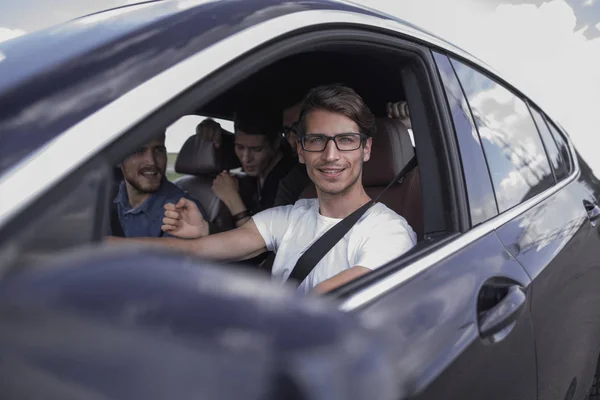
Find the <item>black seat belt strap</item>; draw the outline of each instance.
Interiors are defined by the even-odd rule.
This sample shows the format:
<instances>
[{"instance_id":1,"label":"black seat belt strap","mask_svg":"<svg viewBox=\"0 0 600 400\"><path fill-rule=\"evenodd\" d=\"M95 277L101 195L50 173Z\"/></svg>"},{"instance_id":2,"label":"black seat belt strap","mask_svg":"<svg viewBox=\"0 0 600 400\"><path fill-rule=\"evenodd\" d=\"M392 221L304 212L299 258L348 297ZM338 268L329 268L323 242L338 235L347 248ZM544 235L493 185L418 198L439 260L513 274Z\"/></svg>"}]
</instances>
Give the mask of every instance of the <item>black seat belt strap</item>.
<instances>
[{"instance_id":1,"label":"black seat belt strap","mask_svg":"<svg viewBox=\"0 0 600 400\"><path fill-rule=\"evenodd\" d=\"M397 182L401 182L406 174L417 166L417 160L415 155L398 174L384 189L374 200L371 200L349 215L328 230L307 249L298 260L288 279L296 281L298 287L302 283L318 263L341 239L348 232L370 207L374 205L387 189Z\"/></svg>"},{"instance_id":2,"label":"black seat belt strap","mask_svg":"<svg viewBox=\"0 0 600 400\"><path fill-rule=\"evenodd\" d=\"M119 219L118 212L117 204L115 203L111 203L110 212L110 218L111 232L113 236L124 237L125 237L125 235L121 224Z\"/></svg>"}]
</instances>

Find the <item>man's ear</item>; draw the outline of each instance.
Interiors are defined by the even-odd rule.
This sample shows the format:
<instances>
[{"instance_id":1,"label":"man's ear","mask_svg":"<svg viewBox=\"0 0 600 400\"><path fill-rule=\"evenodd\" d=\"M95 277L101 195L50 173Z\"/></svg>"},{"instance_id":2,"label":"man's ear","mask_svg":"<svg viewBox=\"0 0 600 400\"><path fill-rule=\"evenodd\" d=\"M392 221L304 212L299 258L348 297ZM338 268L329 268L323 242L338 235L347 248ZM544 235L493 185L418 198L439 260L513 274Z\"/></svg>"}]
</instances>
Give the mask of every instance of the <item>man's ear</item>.
<instances>
[{"instance_id":1,"label":"man's ear","mask_svg":"<svg viewBox=\"0 0 600 400\"><path fill-rule=\"evenodd\" d=\"M371 153L372 145L372 139L370 136L365 142L365 143L363 151L363 162L365 162L369 161Z\"/></svg>"}]
</instances>

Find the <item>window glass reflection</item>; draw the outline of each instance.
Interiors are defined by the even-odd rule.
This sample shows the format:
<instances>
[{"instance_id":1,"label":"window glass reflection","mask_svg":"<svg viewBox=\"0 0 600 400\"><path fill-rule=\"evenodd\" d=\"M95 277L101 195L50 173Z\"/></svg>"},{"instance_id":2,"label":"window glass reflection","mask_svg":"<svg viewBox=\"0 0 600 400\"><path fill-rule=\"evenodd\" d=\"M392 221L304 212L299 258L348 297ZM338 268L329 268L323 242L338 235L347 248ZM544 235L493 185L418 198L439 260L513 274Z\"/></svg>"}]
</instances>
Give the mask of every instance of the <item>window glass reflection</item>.
<instances>
[{"instance_id":1,"label":"window glass reflection","mask_svg":"<svg viewBox=\"0 0 600 400\"><path fill-rule=\"evenodd\" d=\"M561 157L562 166L561 170L564 171L559 177L557 173L557 180L559 181L563 179L568 176L571 172L571 158L569 148L567 143L563 136L555 126L548 120L548 126L560 151Z\"/></svg>"},{"instance_id":2,"label":"window glass reflection","mask_svg":"<svg viewBox=\"0 0 600 400\"><path fill-rule=\"evenodd\" d=\"M472 119L470 110L452 66L447 56L434 52L436 63L444 86L449 107L451 112L462 160L463 170L467 191L472 227L490 219L498 214L496 202L481 144L475 125Z\"/></svg>"},{"instance_id":3,"label":"window glass reflection","mask_svg":"<svg viewBox=\"0 0 600 400\"><path fill-rule=\"evenodd\" d=\"M555 173L556 179L559 180L568 175L568 169L565 168L565 164L556 142L550 132L542 115L533 107L529 107L533 116L545 146L547 154Z\"/></svg>"},{"instance_id":4,"label":"window glass reflection","mask_svg":"<svg viewBox=\"0 0 600 400\"><path fill-rule=\"evenodd\" d=\"M511 92L479 72L459 62L452 60L454 66L470 106L483 146L493 183L499 210L503 212L551 187L555 182L539 135L533 120L525 103Z\"/></svg>"}]
</instances>

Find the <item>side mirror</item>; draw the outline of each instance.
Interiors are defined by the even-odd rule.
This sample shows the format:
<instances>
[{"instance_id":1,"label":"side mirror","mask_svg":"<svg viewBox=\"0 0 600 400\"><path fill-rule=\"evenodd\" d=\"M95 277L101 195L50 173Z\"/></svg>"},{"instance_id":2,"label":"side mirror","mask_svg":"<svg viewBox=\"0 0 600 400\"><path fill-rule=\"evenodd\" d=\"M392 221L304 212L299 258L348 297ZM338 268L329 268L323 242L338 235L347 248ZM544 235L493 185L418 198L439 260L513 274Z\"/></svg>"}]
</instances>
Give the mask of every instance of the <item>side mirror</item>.
<instances>
[{"instance_id":1,"label":"side mirror","mask_svg":"<svg viewBox=\"0 0 600 400\"><path fill-rule=\"evenodd\" d=\"M0 282L0 367L3 372L0 381L0 398L5 400L33 398L62 399L220 399L371 399L399 399L388 351L377 333L365 327L357 316L341 312L328 300L303 296L256 275L165 251L133 247L128 249L104 248L89 249L59 260L44 268L13 275Z\"/></svg>"}]
</instances>

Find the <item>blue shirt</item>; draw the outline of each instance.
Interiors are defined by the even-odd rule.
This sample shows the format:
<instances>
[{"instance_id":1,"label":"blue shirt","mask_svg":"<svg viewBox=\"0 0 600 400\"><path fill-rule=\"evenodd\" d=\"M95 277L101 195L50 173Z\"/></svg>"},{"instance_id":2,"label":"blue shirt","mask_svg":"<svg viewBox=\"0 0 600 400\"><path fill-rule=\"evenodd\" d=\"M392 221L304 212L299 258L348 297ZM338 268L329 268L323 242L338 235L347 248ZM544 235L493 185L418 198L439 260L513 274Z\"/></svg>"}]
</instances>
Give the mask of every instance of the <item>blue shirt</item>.
<instances>
[{"instance_id":1,"label":"blue shirt","mask_svg":"<svg viewBox=\"0 0 600 400\"><path fill-rule=\"evenodd\" d=\"M129 202L125 181L121 182L118 193L114 201L117 206L119 220L123 230L125 237L151 237L172 236L161 231L162 222L164 215L164 204L169 203L176 204L183 197L191 200L195 202L203 216L206 218L206 212L202 205L179 187L171 182L165 179L158 190L149 197L143 204L136 208L132 208Z\"/></svg>"}]
</instances>

